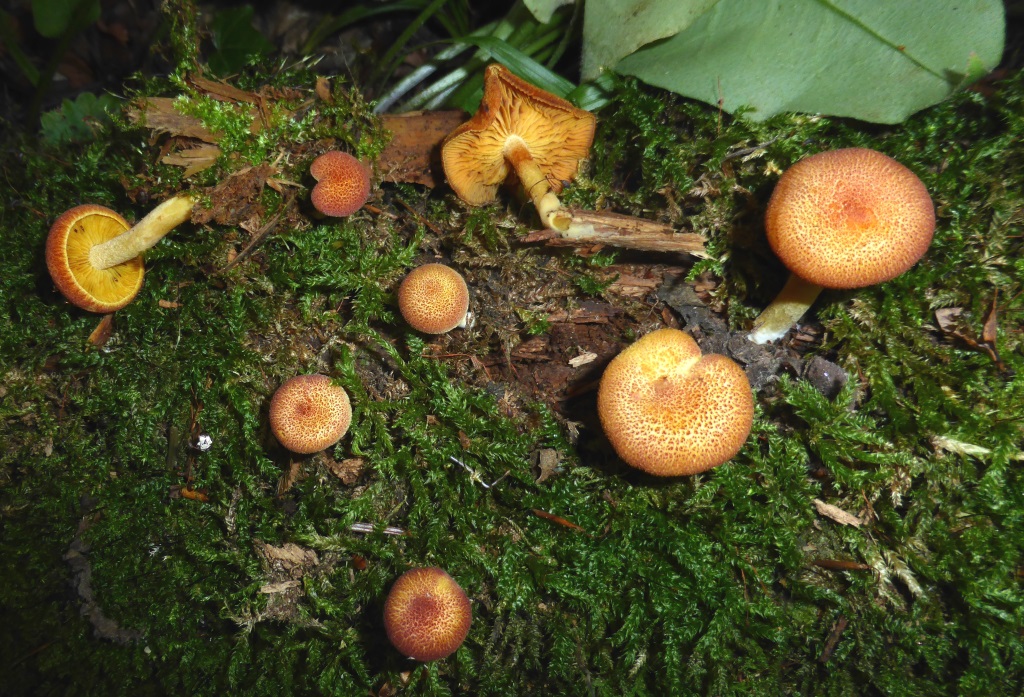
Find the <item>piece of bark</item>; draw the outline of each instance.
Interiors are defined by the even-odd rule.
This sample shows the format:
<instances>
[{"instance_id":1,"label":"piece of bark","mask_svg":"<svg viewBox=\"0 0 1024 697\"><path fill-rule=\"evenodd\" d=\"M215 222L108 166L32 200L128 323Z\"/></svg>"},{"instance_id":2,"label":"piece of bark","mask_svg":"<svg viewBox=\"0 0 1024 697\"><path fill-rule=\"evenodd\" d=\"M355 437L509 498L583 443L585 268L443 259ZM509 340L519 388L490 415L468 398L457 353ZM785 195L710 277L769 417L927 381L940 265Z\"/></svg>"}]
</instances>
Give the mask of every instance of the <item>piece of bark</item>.
<instances>
[{"instance_id":1,"label":"piece of bark","mask_svg":"<svg viewBox=\"0 0 1024 697\"><path fill-rule=\"evenodd\" d=\"M834 521L844 525L849 525L859 528L864 522L858 517L849 513L838 507L824 502L819 499L814 499L813 502L818 513L833 520Z\"/></svg>"},{"instance_id":2,"label":"piece of bark","mask_svg":"<svg viewBox=\"0 0 1024 697\"><path fill-rule=\"evenodd\" d=\"M696 233L678 232L670 226L654 221L606 211L592 211L572 209L573 218L568 231L563 233L547 229L531 232L524 238L523 242L544 242L549 246L586 246L603 245L647 251L678 252L706 258L704 237Z\"/></svg>"},{"instance_id":3,"label":"piece of bark","mask_svg":"<svg viewBox=\"0 0 1024 697\"><path fill-rule=\"evenodd\" d=\"M392 138L381 154L378 163L386 181L416 183L433 188L443 183L444 179L441 157L441 145L445 137L467 118L466 112L460 111L421 111L402 114L386 114L382 116L383 126L391 132Z\"/></svg>"},{"instance_id":4,"label":"piece of bark","mask_svg":"<svg viewBox=\"0 0 1024 697\"><path fill-rule=\"evenodd\" d=\"M139 107L134 107L128 111L129 118L135 123L144 125L155 133L167 133L173 136L179 136L198 139L208 143L215 143L219 138L205 128L200 119L182 114L175 109L175 98L153 97L146 99Z\"/></svg>"}]
</instances>

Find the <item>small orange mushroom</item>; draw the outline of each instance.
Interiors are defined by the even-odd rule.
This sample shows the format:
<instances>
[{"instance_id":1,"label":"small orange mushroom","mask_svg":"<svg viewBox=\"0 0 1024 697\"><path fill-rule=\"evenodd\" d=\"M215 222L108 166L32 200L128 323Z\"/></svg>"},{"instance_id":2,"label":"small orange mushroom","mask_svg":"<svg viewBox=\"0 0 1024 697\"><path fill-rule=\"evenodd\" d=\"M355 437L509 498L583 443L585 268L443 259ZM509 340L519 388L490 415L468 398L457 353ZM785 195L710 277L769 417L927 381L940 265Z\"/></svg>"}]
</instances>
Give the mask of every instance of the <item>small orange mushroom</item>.
<instances>
[{"instance_id":1,"label":"small orange mushroom","mask_svg":"<svg viewBox=\"0 0 1024 697\"><path fill-rule=\"evenodd\" d=\"M450 267L436 263L429 263L416 268L407 275L400 285L398 291L399 309L404 319L416 330L430 334L442 334L467 324L469 297L468 287L462 275Z\"/></svg>"},{"instance_id":2,"label":"small orange mushroom","mask_svg":"<svg viewBox=\"0 0 1024 697\"><path fill-rule=\"evenodd\" d=\"M311 202L316 209L325 215L333 217L346 217L360 209L368 199L370 191L370 175L367 167L351 154L338 151L330 151L315 159L310 168L310 173L318 182L311 194Z\"/></svg>"},{"instance_id":3,"label":"small orange mushroom","mask_svg":"<svg viewBox=\"0 0 1024 697\"><path fill-rule=\"evenodd\" d=\"M470 601L458 583L445 570L435 567L421 567L408 570L394 583L386 599L384 609L384 623L388 638L398 651L404 655L418 661L435 661L450 655L464 642L470 627L472 616Z\"/></svg>"},{"instance_id":4,"label":"small orange mushroom","mask_svg":"<svg viewBox=\"0 0 1024 697\"><path fill-rule=\"evenodd\" d=\"M327 376L319 374L295 376L285 381L273 395L269 409L269 420L272 432L284 448L296 453L309 454L321 451L338 442L348 430L352 415L350 400L344 389L337 385Z\"/></svg>"},{"instance_id":5,"label":"small orange mushroom","mask_svg":"<svg viewBox=\"0 0 1024 697\"><path fill-rule=\"evenodd\" d=\"M545 227L564 232L570 228L571 214L563 208L557 196L564 182L576 178L580 162L587 157L594 137L595 116L517 77L501 64L491 64L485 71L484 95L477 114L446 137L442 147L442 163L448 182L457 195L469 205L480 206L495 200L498 188L513 172L531 198Z\"/></svg>"},{"instance_id":6,"label":"small orange mushroom","mask_svg":"<svg viewBox=\"0 0 1024 697\"><path fill-rule=\"evenodd\" d=\"M859 288L893 279L913 266L927 251L935 231L935 207L923 183L912 171L887 155L865 148L849 148L819 153L799 161L782 175L768 203L765 222L768 243L792 274L777 297L755 321L749 338L757 344L779 339L800 319L824 288L841 289Z\"/></svg>"},{"instance_id":7,"label":"small orange mushroom","mask_svg":"<svg viewBox=\"0 0 1024 697\"><path fill-rule=\"evenodd\" d=\"M87 311L109 313L122 308L132 301L141 288L144 275L143 252L152 247L173 229L190 218L194 201L189 195L178 195L160 204L133 227L118 213L102 206L91 204L80 205L68 210L54 221L46 240L46 263L52 279L60 292L73 304Z\"/></svg>"},{"instance_id":8,"label":"small orange mushroom","mask_svg":"<svg viewBox=\"0 0 1024 697\"><path fill-rule=\"evenodd\" d=\"M598 390L598 412L603 429L617 454L629 465L658 476L692 475L722 464L736 455L748 437L752 424L754 409L752 392L744 371L728 357L716 354L703 355L693 338L681 330L666 328L649 333L617 355L605 369Z\"/></svg>"}]
</instances>

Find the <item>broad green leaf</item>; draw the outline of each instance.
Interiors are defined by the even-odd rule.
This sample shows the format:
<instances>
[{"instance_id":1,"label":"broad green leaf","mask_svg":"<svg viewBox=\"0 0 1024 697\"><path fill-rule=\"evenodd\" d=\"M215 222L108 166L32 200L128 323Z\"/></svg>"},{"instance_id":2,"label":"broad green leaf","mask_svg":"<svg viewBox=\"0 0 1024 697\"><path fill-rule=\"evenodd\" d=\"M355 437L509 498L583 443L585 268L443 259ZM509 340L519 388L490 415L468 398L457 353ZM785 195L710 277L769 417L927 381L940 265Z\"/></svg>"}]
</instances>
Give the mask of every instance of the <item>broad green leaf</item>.
<instances>
[{"instance_id":1,"label":"broad green leaf","mask_svg":"<svg viewBox=\"0 0 1024 697\"><path fill-rule=\"evenodd\" d=\"M524 0L524 4L538 21L544 24L549 23L555 11L561 6L573 4L574 0Z\"/></svg>"},{"instance_id":2,"label":"broad green leaf","mask_svg":"<svg viewBox=\"0 0 1024 697\"><path fill-rule=\"evenodd\" d=\"M715 5L720 0L586 0L583 39L582 76L584 81L596 78L602 70L614 68L621 59L649 43L673 36L684 30Z\"/></svg>"},{"instance_id":3,"label":"broad green leaf","mask_svg":"<svg viewBox=\"0 0 1024 697\"><path fill-rule=\"evenodd\" d=\"M43 113L40 118L40 130L42 141L50 145L61 145L76 142L84 142L94 139L99 131L111 122L110 113L118 108L119 102L117 98L108 94L96 95L89 92L82 92L74 100L64 99L61 108Z\"/></svg>"},{"instance_id":4,"label":"broad green leaf","mask_svg":"<svg viewBox=\"0 0 1024 697\"><path fill-rule=\"evenodd\" d=\"M749 105L748 119L762 120L782 111L799 111L852 117L872 122L895 123L949 95L953 90L996 66L1003 50L1004 22L1001 0L809 0L770 1L720 0L685 30L667 40L650 44L620 61L615 70L681 94L715 104L730 112Z\"/></svg>"},{"instance_id":5,"label":"broad green leaf","mask_svg":"<svg viewBox=\"0 0 1024 697\"><path fill-rule=\"evenodd\" d=\"M69 30L80 30L96 21L100 15L100 0L32 0L32 9L35 28L40 35L49 38L57 38Z\"/></svg>"}]
</instances>

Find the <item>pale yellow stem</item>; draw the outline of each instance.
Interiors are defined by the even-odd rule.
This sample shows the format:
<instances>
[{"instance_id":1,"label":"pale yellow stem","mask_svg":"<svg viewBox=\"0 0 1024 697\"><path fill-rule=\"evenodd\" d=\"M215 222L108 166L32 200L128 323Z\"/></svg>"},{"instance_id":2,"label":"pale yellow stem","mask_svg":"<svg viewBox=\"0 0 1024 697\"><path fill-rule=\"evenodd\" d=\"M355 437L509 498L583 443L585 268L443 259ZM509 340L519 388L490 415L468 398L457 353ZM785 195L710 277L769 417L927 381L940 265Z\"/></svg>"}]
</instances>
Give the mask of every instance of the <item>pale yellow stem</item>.
<instances>
[{"instance_id":1,"label":"pale yellow stem","mask_svg":"<svg viewBox=\"0 0 1024 697\"><path fill-rule=\"evenodd\" d=\"M556 194L552 191L547 178L533 158L525 141L520 136L512 135L506 141L504 148L505 157L513 167L520 182L532 200L542 221L548 228L562 232L568 229L573 216L562 206Z\"/></svg>"},{"instance_id":2,"label":"pale yellow stem","mask_svg":"<svg viewBox=\"0 0 1024 697\"><path fill-rule=\"evenodd\" d=\"M161 203L133 227L120 235L90 249L90 261L96 269L107 269L134 258L151 248L173 229L190 218L195 201L190 195L179 195Z\"/></svg>"},{"instance_id":3,"label":"pale yellow stem","mask_svg":"<svg viewBox=\"0 0 1024 697\"><path fill-rule=\"evenodd\" d=\"M791 274L786 284L769 306L755 319L751 333L748 335L748 339L757 344L762 344L782 338L787 332L806 312L814 302L822 290L822 287Z\"/></svg>"}]
</instances>

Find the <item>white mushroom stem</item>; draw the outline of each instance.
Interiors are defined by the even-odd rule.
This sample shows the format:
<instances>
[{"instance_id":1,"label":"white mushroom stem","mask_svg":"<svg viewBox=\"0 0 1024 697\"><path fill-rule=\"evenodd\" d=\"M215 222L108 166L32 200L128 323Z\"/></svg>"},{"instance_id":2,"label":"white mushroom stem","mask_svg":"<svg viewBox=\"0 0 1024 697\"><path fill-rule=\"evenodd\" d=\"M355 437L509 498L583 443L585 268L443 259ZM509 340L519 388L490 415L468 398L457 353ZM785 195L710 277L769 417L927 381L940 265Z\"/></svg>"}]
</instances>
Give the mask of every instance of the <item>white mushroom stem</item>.
<instances>
[{"instance_id":1,"label":"white mushroom stem","mask_svg":"<svg viewBox=\"0 0 1024 697\"><path fill-rule=\"evenodd\" d=\"M94 246L90 251L90 261L95 268L100 269L110 268L136 257L152 247L174 228L190 219L195 200L190 195L178 195L160 204L134 226L122 234L101 244Z\"/></svg>"},{"instance_id":2,"label":"white mushroom stem","mask_svg":"<svg viewBox=\"0 0 1024 697\"><path fill-rule=\"evenodd\" d=\"M757 344L762 344L782 338L787 332L808 310L823 289L822 286L807 281L791 273L788 281L778 295L766 309L755 319L751 333L748 335L748 339Z\"/></svg>"},{"instance_id":3,"label":"white mushroom stem","mask_svg":"<svg viewBox=\"0 0 1024 697\"><path fill-rule=\"evenodd\" d=\"M503 153L506 159L513 167L520 182L530 196L537 210L541 220L548 228L562 232L567 230L572 220L572 216L562 205L556 194L552 191L547 178L533 158L525 141L517 135L510 135L505 142Z\"/></svg>"}]
</instances>

